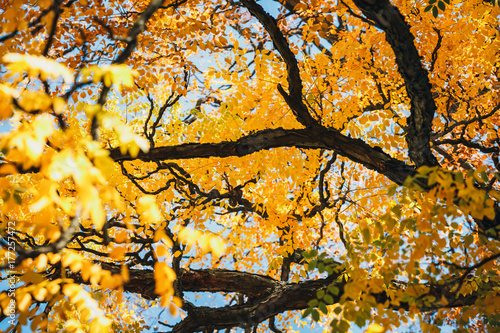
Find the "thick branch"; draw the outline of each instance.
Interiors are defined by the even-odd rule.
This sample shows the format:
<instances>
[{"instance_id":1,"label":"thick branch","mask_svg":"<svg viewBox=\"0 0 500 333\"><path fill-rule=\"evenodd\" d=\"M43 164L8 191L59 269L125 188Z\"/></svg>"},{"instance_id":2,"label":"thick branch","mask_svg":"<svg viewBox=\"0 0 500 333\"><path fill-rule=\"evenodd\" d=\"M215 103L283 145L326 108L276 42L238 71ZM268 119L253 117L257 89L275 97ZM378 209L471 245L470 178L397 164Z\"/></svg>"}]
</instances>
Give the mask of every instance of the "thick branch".
<instances>
[{"instance_id":1,"label":"thick branch","mask_svg":"<svg viewBox=\"0 0 500 333\"><path fill-rule=\"evenodd\" d=\"M267 276L242 272L238 271L219 269L211 269L207 270L183 270L181 278L183 291L228 292L236 292L244 294L250 297L257 298L267 294L275 287L275 280Z\"/></svg>"},{"instance_id":2,"label":"thick branch","mask_svg":"<svg viewBox=\"0 0 500 333\"><path fill-rule=\"evenodd\" d=\"M236 141L225 141L218 143L190 143L173 146L158 147L151 150L147 153L141 153L135 158L145 161L155 161L200 158L240 156L248 155L258 151L281 147L294 147L308 149L327 149L335 152L382 174L401 186L409 175L413 175L415 170L403 162L393 158L379 149L373 148L361 140L348 137L335 130L320 128L313 130L307 129L291 130L279 129L265 130L243 137ZM135 159L128 155L122 156L119 149L111 149L111 157L117 161ZM422 184L423 188L428 185Z\"/></svg>"},{"instance_id":3,"label":"thick branch","mask_svg":"<svg viewBox=\"0 0 500 333\"><path fill-rule=\"evenodd\" d=\"M252 0L241 0L242 4L248 9L253 16L257 18L264 27L270 36L274 45L284 60L287 69L288 93L286 93L282 87L278 84L278 90L292 110L298 121L307 128L318 124L316 120L311 116L306 106L302 100L302 92L303 86L297 61L294 54L291 50L287 41L278 27L275 19L265 12L261 6Z\"/></svg>"},{"instance_id":4,"label":"thick branch","mask_svg":"<svg viewBox=\"0 0 500 333\"><path fill-rule=\"evenodd\" d=\"M332 276L330 278L300 283L284 283L280 281L273 280L274 286L270 293L264 298L259 299L253 302L248 302L244 304L235 306L216 308L198 307L189 312L187 317L175 326L171 333L181 333L198 332L208 329L222 329L236 327L249 328L258 324L278 314L291 310L298 310L307 308L309 300L316 298L317 292L322 289L328 286L334 280ZM334 301L339 301L341 297L337 297Z\"/></svg>"},{"instance_id":5,"label":"thick branch","mask_svg":"<svg viewBox=\"0 0 500 333\"><path fill-rule=\"evenodd\" d=\"M408 127L406 138L410 157L417 167L424 165L438 165L438 161L432 153L430 147L430 139L434 114L436 110L436 106L431 94L431 86L429 82L427 71L423 67L422 63L414 42L414 38L409 27L400 11L387 0L354 0L354 2L367 18L377 23L379 27L385 31L386 39L394 51L398 70L405 82L406 89L411 102L411 114L407 120Z\"/></svg>"},{"instance_id":6,"label":"thick branch","mask_svg":"<svg viewBox=\"0 0 500 333\"><path fill-rule=\"evenodd\" d=\"M308 307L308 302L316 297L318 291L326 288L334 282L340 292L334 298L335 303L340 302L344 292L345 281L335 282L341 272L326 278L295 283L279 281L266 276L250 273L218 269L207 269L205 270L182 270L179 278L182 291L201 292L231 292L243 294L249 297L246 303L234 306L227 306L219 308L199 307L191 305L187 308L188 316L175 326L172 332L200 332L204 330L219 329L238 327L248 328L286 311L304 309ZM479 291L466 295L457 296L456 291L452 288L457 285L455 280L446 283L423 287L429 288L428 294L436 297L435 303L415 303L419 310L425 312L443 308L461 307L475 304L479 296ZM158 296L154 292L154 272L150 270L129 269L130 281L123 286L125 291L138 294L147 299L154 299ZM408 310L411 306L405 302L392 302L387 292L371 293L377 303L384 304L394 310ZM112 264L101 263L101 267L119 275L120 267ZM82 280L80 275L67 271L68 276L79 283L87 283ZM393 282L390 288L403 290L408 287L405 283ZM447 303L441 303L443 296Z\"/></svg>"},{"instance_id":7,"label":"thick branch","mask_svg":"<svg viewBox=\"0 0 500 333\"><path fill-rule=\"evenodd\" d=\"M181 322L175 326L172 332L198 332L204 329L221 329L233 327L241 327L245 328L253 326L280 313L291 310L299 310L307 308L310 300L316 298L319 290L324 289L333 283L339 288L339 295L333 296L335 304L341 300L346 282L334 282L340 273L331 276L327 278L296 283L287 283L264 276L245 272L218 270L194 270L184 272L181 278L183 291L200 291L217 292L221 291L243 293L251 298L256 297L254 301L251 300L241 305L218 308L196 307L188 311L188 316ZM433 303L422 304L416 303L420 310L424 312L444 308L461 307L474 304L479 296L478 292L457 297L456 292L452 290L454 285L453 281L431 288L428 294L436 297L437 301ZM394 310L402 309L407 310L411 307L407 302L391 303L389 295L385 292L371 294L378 303L387 305ZM391 288L404 289L408 286L403 283L393 282ZM444 304L440 303L443 297L448 301Z\"/></svg>"}]
</instances>

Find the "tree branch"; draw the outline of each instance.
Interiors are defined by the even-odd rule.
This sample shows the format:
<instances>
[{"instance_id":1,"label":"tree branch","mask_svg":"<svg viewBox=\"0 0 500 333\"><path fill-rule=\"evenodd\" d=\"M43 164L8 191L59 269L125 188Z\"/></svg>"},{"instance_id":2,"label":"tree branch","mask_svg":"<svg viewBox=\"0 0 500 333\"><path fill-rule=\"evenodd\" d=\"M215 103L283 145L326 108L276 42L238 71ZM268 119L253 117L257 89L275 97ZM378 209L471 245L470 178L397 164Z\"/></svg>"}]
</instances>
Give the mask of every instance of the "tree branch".
<instances>
[{"instance_id":1,"label":"tree branch","mask_svg":"<svg viewBox=\"0 0 500 333\"><path fill-rule=\"evenodd\" d=\"M248 155L258 151L281 147L294 147L308 149L325 149L332 150L343 156L363 165L367 168L378 172L386 176L397 184L402 185L408 176L412 175L416 172L413 167L407 165L403 162L393 158L379 149L373 148L361 140L348 137L335 130L321 128L311 129L287 130L279 128L270 130L264 130L241 138L235 141L225 141L217 143L189 143L172 146L159 147L152 149L148 153L140 152L136 159L128 155L122 155L118 148L111 149L110 154L115 161L130 160L138 159L144 161L155 161L200 158L240 156ZM422 188L426 188L427 184L421 183Z\"/></svg>"},{"instance_id":2,"label":"tree branch","mask_svg":"<svg viewBox=\"0 0 500 333\"><path fill-rule=\"evenodd\" d=\"M123 40L128 44L125 48L113 62L113 64L123 64L130 56L137 45L137 38L140 33L145 30L147 22L156 11L162 7L164 0L152 0L144 12L139 17L129 31L126 38ZM99 97L98 104L102 106L105 104L107 96L111 88L111 87L106 86L104 84ZM93 140L98 141L99 137L97 119L95 116L91 122L91 133ZM177 6L187 1L188 0L182 0L176 1L170 6Z\"/></svg>"},{"instance_id":3,"label":"tree branch","mask_svg":"<svg viewBox=\"0 0 500 333\"><path fill-rule=\"evenodd\" d=\"M286 65L288 86L289 93L285 92L281 85L278 85L278 89L281 94L299 122L306 127L319 126L318 122L311 116L306 106L302 100L302 95L303 86L297 61L294 54L291 50L287 41L278 27L275 19L265 12L261 6L252 0L242 0L241 2L250 12L253 16L257 18L264 27L270 36L275 47L282 57Z\"/></svg>"},{"instance_id":4,"label":"tree branch","mask_svg":"<svg viewBox=\"0 0 500 333\"><path fill-rule=\"evenodd\" d=\"M78 208L76 214L72 217L70 221L70 225L65 229L61 230L61 234L59 238L54 242L47 245L43 245L36 248L32 250L28 251L16 245L16 250L18 253L17 258L16 256L15 267L22 263L25 259L35 258L42 254L51 253L56 253L63 249L69 243L71 239L78 229L80 221L80 215L82 209ZM0 270L8 268L8 264L0 266Z\"/></svg>"},{"instance_id":5,"label":"tree branch","mask_svg":"<svg viewBox=\"0 0 500 333\"><path fill-rule=\"evenodd\" d=\"M333 296L335 303L339 303L344 296L344 286L349 282L336 280L343 272L336 273L326 278L295 283L285 282L261 275L237 271L218 269L204 269L200 270L181 270L181 274L178 278L183 291L200 292L231 292L244 294L249 297L248 302L237 305L218 308L187 306L188 316L174 326L172 333L181 333L198 332L208 329L222 329L235 327L248 328L258 324L280 313L292 310L301 310L307 308L309 300L317 298L317 292L333 284L339 289L338 295ZM430 295L435 296L436 302L414 303L420 311L426 312L444 308L461 307L474 304L479 296L479 292L475 291L470 294L458 296L454 288L457 281L453 280L442 284L421 285L429 291L423 296ZM125 291L139 294L146 299L154 299L158 296L154 292L155 283L153 270L129 269L130 281L123 286ZM410 306L406 301L391 302L392 299L386 291L371 294L377 303L386 304L393 310L409 310ZM107 263L99 263L103 268L119 275L120 266ZM405 283L393 281L388 289L404 290L410 286ZM79 274L67 270L67 277L74 279L78 283L86 283ZM447 302L441 303L444 298Z\"/></svg>"},{"instance_id":6,"label":"tree branch","mask_svg":"<svg viewBox=\"0 0 500 333\"><path fill-rule=\"evenodd\" d=\"M409 27L400 11L387 0L354 0L354 2L367 18L377 23L377 26L384 30L387 41L393 49L400 74L404 80L407 92L410 99L410 109L411 113L407 120L408 125L406 139L408 145L410 158L417 167L424 165L433 166L438 165L438 161L432 153L430 146L430 140L433 120L436 109L435 103L432 97L430 84L427 71L423 67L422 63L414 42L414 38Z\"/></svg>"}]
</instances>

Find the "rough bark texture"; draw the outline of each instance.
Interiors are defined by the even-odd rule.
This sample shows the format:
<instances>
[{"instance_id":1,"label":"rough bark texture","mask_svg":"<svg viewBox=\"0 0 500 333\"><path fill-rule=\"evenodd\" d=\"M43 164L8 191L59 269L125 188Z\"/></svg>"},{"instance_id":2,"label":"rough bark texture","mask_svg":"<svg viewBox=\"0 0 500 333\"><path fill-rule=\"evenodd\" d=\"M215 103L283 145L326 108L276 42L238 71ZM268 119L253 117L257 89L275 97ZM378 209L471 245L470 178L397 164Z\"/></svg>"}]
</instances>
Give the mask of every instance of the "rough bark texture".
<instances>
[{"instance_id":1,"label":"rough bark texture","mask_svg":"<svg viewBox=\"0 0 500 333\"><path fill-rule=\"evenodd\" d=\"M247 297L246 303L218 308L194 306L190 303L185 306L188 316L174 326L171 332L182 333L221 329L234 327L249 328L285 311L307 309L309 301L317 297L317 292L333 284L339 289L338 295L333 297L335 302L339 302L346 282L338 279L342 271L327 278L296 283L284 282L262 275L243 272L219 269L205 269L201 270L182 270L179 279L182 292L225 292L243 294ZM444 306L440 303L444 296L448 303L444 307L461 307L474 304L478 297L478 292L465 296L458 296L451 289L458 283L458 279L442 285L426 286L430 288L428 295L435 296L438 302L418 305L421 311L431 311ZM148 270L131 269L129 282L124 285L125 291L138 294L147 299L154 299L158 296L154 292L154 272ZM392 302L388 294L384 292L370 294L378 302L396 310L400 309L409 310L410 304L403 302ZM120 266L101 263L102 267L116 274L120 272ZM87 283L79 275L67 270L67 276L80 283ZM393 289L405 289L407 284L399 282L393 282Z\"/></svg>"},{"instance_id":2,"label":"rough bark texture","mask_svg":"<svg viewBox=\"0 0 500 333\"><path fill-rule=\"evenodd\" d=\"M433 98L427 72L423 67L421 59L414 43L414 36L400 11L387 0L353 0L367 18L377 23L378 27L384 30L387 42L391 45L394 52L398 70L404 80L407 92L411 102L410 115L407 120L408 129L406 135L410 157L417 167L424 165L433 166L438 164L437 160L430 150L430 140L432 128L432 122L436 110L436 106Z\"/></svg>"},{"instance_id":3,"label":"rough bark texture","mask_svg":"<svg viewBox=\"0 0 500 333\"><path fill-rule=\"evenodd\" d=\"M374 148L359 139L354 139L344 135L335 130L323 128L288 130L279 128L277 129L260 131L254 134L243 137L236 141L230 141L215 143L206 143L202 144L192 143L154 148L147 153L140 153L136 158L126 155L121 155L120 150L116 148L111 150L111 157L117 161L138 159L144 161L155 161L217 157L244 156L262 150L284 147L294 147L308 149L325 149L332 150L343 156L368 168L383 174L396 183L402 185L407 177L415 174L415 169L401 161L393 158L378 148Z\"/></svg>"}]
</instances>

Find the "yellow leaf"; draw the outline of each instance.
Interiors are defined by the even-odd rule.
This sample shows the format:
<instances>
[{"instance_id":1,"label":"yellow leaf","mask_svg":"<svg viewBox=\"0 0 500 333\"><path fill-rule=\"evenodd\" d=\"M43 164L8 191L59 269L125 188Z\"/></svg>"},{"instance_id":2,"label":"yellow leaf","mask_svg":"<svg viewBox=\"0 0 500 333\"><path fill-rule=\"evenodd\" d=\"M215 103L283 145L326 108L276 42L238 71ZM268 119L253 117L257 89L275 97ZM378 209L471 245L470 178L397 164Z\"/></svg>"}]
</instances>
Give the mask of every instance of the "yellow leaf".
<instances>
[{"instance_id":1,"label":"yellow leaf","mask_svg":"<svg viewBox=\"0 0 500 333\"><path fill-rule=\"evenodd\" d=\"M118 246L120 247L116 247L109 253L109 257L119 260L119 259L123 259L124 255L125 255L126 251L124 247Z\"/></svg>"},{"instance_id":2,"label":"yellow leaf","mask_svg":"<svg viewBox=\"0 0 500 333\"><path fill-rule=\"evenodd\" d=\"M101 201L99 199L99 194L97 190L94 186L87 184L87 186L82 186L78 189L80 189L81 202L84 208L82 214L84 216L89 214L92 221L98 230L100 230L104 224L105 220L105 215Z\"/></svg>"},{"instance_id":3,"label":"yellow leaf","mask_svg":"<svg viewBox=\"0 0 500 333\"><path fill-rule=\"evenodd\" d=\"M25 111L29 112L36 111L46 111L51 107L52 103L52 99L47 95L43 93L36 93L27 91L23 93L18 101L19 106Z\"/></svg>"},{"instance_id":4,"label":"yellow leaf","mask_svg":"<svg viewBox=\"0 0 500 333\"><path fill-rule=\"evenodd\" d=\"M125 243L128 239L128 234L126 230L120 230L114 237L116 242L119 243Z\"/></svg>"},{"instance_id":5,"label":"yellow leaf","mask_svg":"<svg viewBox=\"0 0 500 333\"><path fill-rule=\"evenodd\" d=\"M122 86L128 87L132 86L134 81L133 78L135 72L131 71L127 66L122 64L117 65L95 66L90 66L82 70L81 73L83 77L88 78L89 76L93 76L93 81L98 82L102 80L105 86L109 87L114 84L119 84L119 88Z\"/></svg>"},{"instance_id":6,"label":"yellow leaf","mask_svg":"<svg viewBox=\"0 0 500 333\"><path fill-rule=\"evenodd\" d=\"M124 282L128 282L130 277L129 276L129 271L128 266L124 265L121 268L121 275L123 279Z\"/></svg>"},{"instance_id":7,"label":"yellow leaf","mask_svg":"<svg viewBox=\"0 0 500 333\"><path fill-rule=\"evenodd\" d=\"M50 294L55 295L60 289L60 284L59 286L58 281L52 281L48 283L45 288Z\"/></svg>"},{"instance_id":8,"label":"yellow leaf","mask_svg":"<svg viewBox=\"0 0 500 333\"><path fill-rule=\"evenodd\" d=\"M172 268L164 262L156 262L154 266L155 289L155 293L159 295L173 294L173 282L176 278L176 275Z\"/></svg>"},{"instance_id":9,"label":"yellow leaf","mask_svg":"<svg viewBox=\"0 0 500 333\"><path fill-rule=\"evenodd\" d=\"M210 246L212 254L217 257L221 256L224 252L225 250L225 246L223 242L217 237L213 236L215 237L211 237L210 242Z\"/></svg>"},{"instance_id":10,"label":"yellow leaf","mask_svg":"<svg viewBox=\"0 0 500 333\"><path fill-rule=\"evenodd\" d=\"M46 289L42 287L37 287L33 292L33 296L36 300L41 302L45 300L45 298L47 295L48 294L47 289Z\"/></svg>"},{"instance_id":11,"label":"yellow leaf","mask_svg":"<svg viewBox=\"0 0 500 333\"><path fill-rule=\"evenodd\" d=\"M2 164L0 167L0 174L1 176L17 174L18 172L17 168L12 164L8 164Z\"/></svg>"},{"instance_id":12,"label":"yellow leaf","mask_svg":"<svg viewBox=\"0 0 500 333\"><path fill-rule=\"evenodd\" d=\"M383 327L376 323L373 323L369 325L366 331L366 333L383 333L385 331Z\"/></svg>"},{"instance_id":13,"label":"yellow leaf","mask_svg":"<svg viewBox=\"0 0 500 333\"><path fill-rule=\"evenodd\" d=\"M60 115L63 112L66 105L66 101L63 98L57 97L52 100L52 107L56 115Z\"/></svg>"},{"instance_id":14,"label":"yellow leaf","mask_svg":"<svg viewBox=\"0 0 500 333\"><path fill-rule=\"evenodd\" d=\"M177 316L178 312L178 308L175 304L171 303L169 305L169 311L172 316Z\"/></svg>"},{"instance_id":15,"label":"yellow leaf","mask_svg":"<svg viewBox=\"0 0 500 333\"><path fill-rule=\"evenodd\" d=\"M120 64L122 65L112 65L108 68L112 74L113 78L113 83L120 83L124 86L126 87L130 87L132 86L134 82L133 77L135 73L135 72L131 71L126 65Z\"/></svg>"},{"instance_id":16,"label":"yellow leaf","mask_svg":"<svg viewBox=\"0 0 500 333\"><path fill-rule=\"evenodd\" d=\"M168 307L166 306L170 305L170 296L162 296L160 299L160 306L163 307Z\"/></svg>"},{"instance_id":17,"label":"yellow leaf","mask_svg":"<svg viewBox=\"0 0 500 333\"><path fill-rule=\"evenodd\" d=\"M61 259L61 255L58 253L48 253L47 256L51 264L53 265L60 261Z\"/></svg>"},{"instance_id":18,"label":"yellow leaf","mask_svg":"<svg viewBox=\"0 0 500 333\"><path fill-rule=\"evenodd\" d=\"M3 57L3 61L9 64L8 68L14 72L21 73L26 72L30 75L36 76L40 75L43 80L50 78L55 78L62 76L65 82L69 83L73 82L73 72L65 66L50 59L43 57L13 53L8 53Z\"/></svg>"},{"instance_id":19,"label":"yellow leaf","mask_svg":"<svg viewBox=\"0 0 500 333\"><path fill-rule=\"evenodd\" d=\"M19 304L17 304L19 311L24 312L28 310L31 305L31 302L32 298L30 293L26 292L23 292L18 298L16 294L17 302Z\"/></svg>"},{"instance_id":20,"label":"yellow leaf","mask_svg":"<svg viewBox=\"0 0 500 333\"><path fill-rule=\"evenodd\" d=\"M61 235L61 231L56 227L50 227L52 228L47 228L47 230L44 236L52 241L56 241Z\"/></svg>"},{"instance_id":21,"label":"yellow leaf","mask_svg":"<svg viewBox=\"0 0 500 333\"><path fill-rule=\"evenodd\" d=\"M63 293L71 299L77 296L82 290L80 286L75 284L65 284L63 288Z\"/></svg>"},{"instance_id":22,"label":"yellow leaf","mask_svg":"<svg viewBox=\"0 0 500 333\"><path fill-rule=\"evenodd\" d=\"M13 89L2 84L0 84L0 120L2 120L11 117L13 113L14 109L12 103L12 97L16 96L18 92Z\"/></svg>"},{"instance_id":23,"label":"yellow leaf","mask_svg":"<svg viewBox=\"0 0 500 333\"><path fill-rule=\"evenodd\" d=\"M75 319L71 318L65 322L65 328L70 332L76 331L76 330L81 328L81 324Z\"/></svg>"},{"instance_id":24,"label":"yellow leaf","mask_svg":"<svg viewBox=\"0 0 500 333\"><path fill-rule=\"evenodd\" d=\"M173 296L172 298L172 302L178 307L180 308L182 305L182 299L176 296Z\"/></svg>"},{"instance_id":25,"label":"yellow leaf","mask_svg":"<svg viewBox=\"0 0 500 333\"><path fill-rule=\"evenodd\" d=\"M97 105L86 105L84 108L86 116L91 119L99 113L102 109L100 105L99 104Z\"/></svg>"},{"instance_id":26,"label":"yellow leaf","mask_svg":"<svg viewBox=\"0 0 500 333\"><path fill-rule=\"evenodd\" d=\"M36 267L38 270L42 270L45 269L48 262L48 258L46 254L41 254L38 258L37 257L35 261L36 263Z\"/></svg>"},{"instance_id":27,"label":"yellow leaf","mask_svg":"<svg viewBox=\"0 0 500 333\"><path fill-rule=\"evenodd\" d=\"M166 247L167 246L162 245L158 245L156 248L157 257L160 257L165 256L168 252L168 251Z\"/></svg>"},{"instance_id":28,"label":"yellow leaf","mask_svg":"<svg viewBox=\"0 0 500 333\"><path fill-rule=\"evenodd\" d=\"M95 318L94 318L91 323L89 329L89 333L105 333L110 332L112 322L110 319L103 316L99 316Z\"/></svg>"},{"instance_id":29,"label":"yellow leaf","mask_svg":"<svg viewBox=\"0 0 500 333\"><path fill-rule=\"evenodd\" d=\"M140 198L138 202L137 208L140 215L142 221L149 224L156 224L162 221L162 216L160 211L156 203L155 197L151 195L147 195Z\"/></svg>"},{"instance_id":30,"label":"yellow leaf","mask_svg":"<svg viewBox=\"0 0 500 333\"><path fill-rule=\"evenodd\" d=\"M154 242L158 242L159 240L168 238L164 229L158 229L157 231L156 229L155 235L153 241Z\"/></svg>"}]
</instances>

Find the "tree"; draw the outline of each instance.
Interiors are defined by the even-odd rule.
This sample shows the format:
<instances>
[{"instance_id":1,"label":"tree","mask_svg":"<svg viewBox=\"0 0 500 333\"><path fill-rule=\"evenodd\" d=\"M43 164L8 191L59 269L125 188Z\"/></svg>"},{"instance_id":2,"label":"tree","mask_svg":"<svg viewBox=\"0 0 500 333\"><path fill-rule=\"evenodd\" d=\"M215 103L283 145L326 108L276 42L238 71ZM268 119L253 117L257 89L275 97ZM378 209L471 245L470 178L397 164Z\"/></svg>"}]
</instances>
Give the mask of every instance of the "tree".
<instances>
[{"instance_id":1,"label":"tree","mask_svg":"<svg viewBox=\"0 0 500 333\"><path fill-rule=\"evenodd\" d=\"M2 326L14 332L29 324L33 331L143 331L159 325L161 330L175 332L209 332L236 329L283 332L293 325L313 325L317 321L335 331L347 331L353 324L375 333L395 329L413 319L423 331L436 332L445 324L464 331L499 330L500 186L499 135L500 9L485 0L456 1L441 12L445 3L396 0L237 1L159 0L144 1L84 0L2 1L0 47L1 58L0 117L10 124L0 141L2 292L0 296ZM162 311L152 323L140 312L155 306L182 313L177 322L166 322ZM201 304L192 295L222 293L218 307Z\"/></svg>"}]
</instances>

